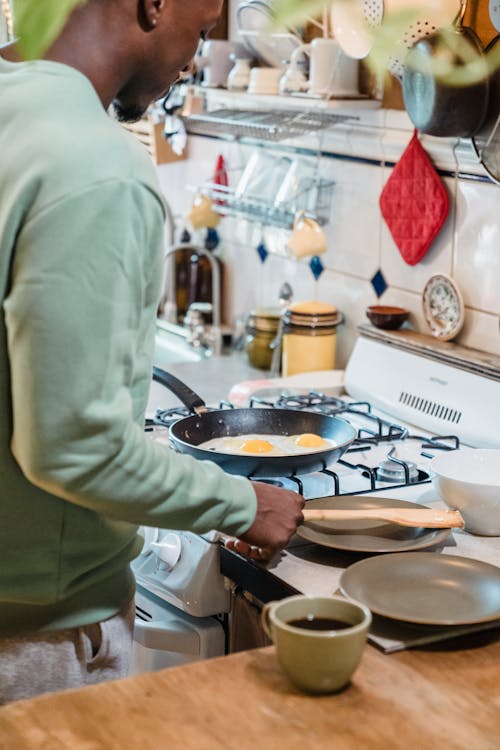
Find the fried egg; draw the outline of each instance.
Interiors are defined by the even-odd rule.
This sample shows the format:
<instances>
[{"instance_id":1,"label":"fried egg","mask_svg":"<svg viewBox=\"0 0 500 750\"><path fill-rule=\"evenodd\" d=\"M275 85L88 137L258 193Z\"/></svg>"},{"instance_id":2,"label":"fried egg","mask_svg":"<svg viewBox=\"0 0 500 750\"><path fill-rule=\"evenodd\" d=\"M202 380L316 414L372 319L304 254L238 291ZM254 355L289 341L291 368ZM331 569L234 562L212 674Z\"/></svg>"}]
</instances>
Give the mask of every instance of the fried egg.
<instances>
[{"instance_id":1,"label":"fried egg","mask_svg":"<svg viewBox=\"0 0 500 750\"><path fill-rule=\"evenodd\" d=\"M299 435L290 435L251 434L236 436L229 436L217 438L202 443L198 447L206 450L237 455L272 456L298 455L336 448L336 442L312 433L304 433Z\"/></svg>"}]
</instances>

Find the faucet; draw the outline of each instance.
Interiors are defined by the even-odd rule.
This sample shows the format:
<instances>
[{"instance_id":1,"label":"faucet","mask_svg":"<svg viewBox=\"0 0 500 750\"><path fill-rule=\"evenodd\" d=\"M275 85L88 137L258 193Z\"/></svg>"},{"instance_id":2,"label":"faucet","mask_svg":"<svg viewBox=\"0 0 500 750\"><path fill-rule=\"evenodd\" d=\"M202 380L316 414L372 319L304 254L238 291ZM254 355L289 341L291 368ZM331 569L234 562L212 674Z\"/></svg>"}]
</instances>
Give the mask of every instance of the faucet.
<instances>
[{"instance_id":1,"label":"faucet","mask_svg":"<svg viewBox=\"0 0 500 750\"><path fill-rule=\"evenodd\" d=\"M212 277L212 304L195 302L190 305L184 324L189 333L187 339L191 346L198 348L202 347L211 350L214 354L219 355L222 349L220 282L221 281L219 265L212 253L200 247L194 248L192 243L181 243L170 246L166 251L164 256L165 264L165 277L163 288L168 290L168 298L164 294L160 304L159 313L164 315L169 322L176 322L176 317L172 318L172 313L176 316L175 297L175 265L169 261L174 257L177 252L193 252L194 249L198 254L207 258L210 264ZM209 326L204 324L203 314L212 312L213 324Z\"/></svg>"},{"instance_id":2,"label":"faucet","mask_svg":"<svg viewBox=\"0 0 500 750\"><path fill-rule=\"evenodd\" d=\"M173 254L167 258L167 253L164 256L164 272L161 290L161 294L157 312L157 316L162 317L169 322L175 324L177 321L177 312L175 298L175 264ZM167 236L168 247L173 247L175 240L175 231L176 223L174 215L169 203L165 200Z\"/></svg>"}]
</instances>

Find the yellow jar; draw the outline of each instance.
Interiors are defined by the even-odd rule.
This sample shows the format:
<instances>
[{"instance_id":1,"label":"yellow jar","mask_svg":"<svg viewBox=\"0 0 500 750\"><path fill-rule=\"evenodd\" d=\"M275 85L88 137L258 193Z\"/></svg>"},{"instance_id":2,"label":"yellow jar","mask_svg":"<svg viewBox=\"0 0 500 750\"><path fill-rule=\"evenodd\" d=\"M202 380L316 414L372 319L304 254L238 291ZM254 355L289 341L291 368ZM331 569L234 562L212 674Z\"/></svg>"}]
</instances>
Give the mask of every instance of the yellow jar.
<instances>
[{"instance_id":1,"label":"yellow jar","mask_svg":"<svg viewBox=\"0 0 500 750\"><path fill-rule=\"evenodd\" d=\"M297 303L290 308L285 314L282 350L282 371L284 376L305 372L334 369L335 365L336 345L336 327L344 321L344 316L332 305L325 303L310 301Z\"/></svg>"},{"instance_id":2,"label":"yellow jar","mask_svg":"<svg viewBox=\"0 0 500 750\"><path fill-rule=\"evenodd\" d=\"M273 308L259 308L251 312L248 317L246 326L245 349L249 362L252 366L258 369L269 370L271 366L273 351L270 346L275 339L277 335L280 317L280 310Z\"/></svg>"}]
</instances>

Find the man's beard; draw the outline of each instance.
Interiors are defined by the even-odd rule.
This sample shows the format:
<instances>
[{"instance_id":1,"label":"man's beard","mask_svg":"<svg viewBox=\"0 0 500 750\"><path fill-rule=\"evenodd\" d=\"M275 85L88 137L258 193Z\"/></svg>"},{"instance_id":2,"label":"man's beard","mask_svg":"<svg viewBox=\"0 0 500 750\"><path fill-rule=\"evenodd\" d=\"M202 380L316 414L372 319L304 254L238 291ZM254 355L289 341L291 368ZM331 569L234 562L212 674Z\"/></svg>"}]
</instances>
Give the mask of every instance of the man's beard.
<instances>
[{"instance_id":1,"label":"man's beard","mask_svg":"<svg viewBox=\"0 0 500 750\"><path fill-rule=\"evenodd\" d=\"M119 100L115 99L113 102L113 108L116 119L120 122L131 123L139 121L143 116L147 109L138 105L123 106Z\"/></svg>"}]
</instances>

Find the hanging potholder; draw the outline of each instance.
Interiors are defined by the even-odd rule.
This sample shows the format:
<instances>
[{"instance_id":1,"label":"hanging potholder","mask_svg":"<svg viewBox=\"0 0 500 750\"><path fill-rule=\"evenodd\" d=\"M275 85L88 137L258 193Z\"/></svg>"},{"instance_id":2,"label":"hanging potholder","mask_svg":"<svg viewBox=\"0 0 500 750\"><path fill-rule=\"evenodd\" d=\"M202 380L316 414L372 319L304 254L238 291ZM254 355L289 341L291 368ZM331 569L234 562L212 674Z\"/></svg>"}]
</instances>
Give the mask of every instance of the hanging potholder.
<instances>
[{"instance_id":1,"label":"hanging potholder","mask_svg":"<svg viewBox=\"0 0 500 750\"><path fill-rule=\"evenodd\" d=\"M413 137L395 167L380 196L380 208L394 240L405 262L410 265L415 265L423 258L446 220L449 210L449 199L445 187L420 142L416 129Z\"/></svg>"}]
</instances>

